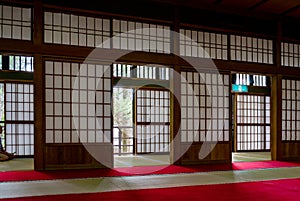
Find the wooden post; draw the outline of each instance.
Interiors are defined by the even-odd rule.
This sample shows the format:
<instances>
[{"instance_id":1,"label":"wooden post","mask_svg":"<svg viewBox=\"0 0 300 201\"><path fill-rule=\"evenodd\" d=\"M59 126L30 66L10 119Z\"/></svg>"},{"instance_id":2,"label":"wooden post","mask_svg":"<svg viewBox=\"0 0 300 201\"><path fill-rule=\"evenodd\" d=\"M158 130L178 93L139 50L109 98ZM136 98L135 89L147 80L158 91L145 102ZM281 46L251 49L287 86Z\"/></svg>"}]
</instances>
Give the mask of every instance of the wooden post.
<instances>
[{"instance_id":1,"label":"wooden post","mask_svg":"<svg viewBox=\"0 0 300 201\"><path fill-rule=\"evenodd\" d=\"M272 77L271 98L271 154L272 160L280 160L282 157L281 143L282 137L282 76L280 75L275 75L273 76Z\"/></svg>"},{"instance_id":2,"label":"wooden post","mask_svg":"<svg viewBox=\"0 0 300 201\"><path fill-rule=\"evenodd\" d=\"M282 147L281 143L282 139L282 79L281 70L281 51L282 29L282 25L281 21L278 22L277 33L277 37L275 42L274 43L274 63L277 69L278 74L272 76L271 85L271 156L272 160L280 160L282 157Z\"/></svg>"},{"instance_id":3,"label":"wooden post","mask_svg":"<svg viewBox=\"0 0 300 201\"><path fill-rule=\"evenodd\" d=\"M181 163L181 138L180 134L181 112L180 101L181 97L181 83L180 70L180 66L174 64L173 69L173 74L170 80L170 88L172 89L173 93L171 96L170 112L171 116L170 120L171 120L170 128L171 140L171 159L170 157L171 164L175 164L180 165ZM176 56L180 54L179 37L179 18L178 7L174 7L174 19L171 36L171 53L172 53L174 57L175 63L179 63L175 61L179 58Z\"/></svg>"},{"instance_id":4,"label":"wooden post","mask_svg":"<svg viewBox=\"0 0 300 201\"><path fill-rule=\"evenodd\" d=\"M44 101L44 93L43 64L43 60L41 55L35 55L34 58L34 69L35 67L34 74L34 103L35 101L34 108L34 118L35 122L34 127L34 168L36 170L43 170L44 168L44 158L45 132L45 127L44 122L45 124Z\"/></svg>"},{"instance_id":5,"label":"wooden post","mask_svg":"<svg viewBox=\"0 0 300 201\"><path fill-rule=\"evenodd\" d=\"M34 128L34 170L41 170L45 169L44 159L45 131L44 118L45 120L44 105L44 81L43 64L43 60L42 55L38 54L34 54L34 103L35 101L34 108L34 117L35 121ZM43 42L43 16L42 5L41 0L34 0L33 32L33 42L35 46L41 46Z\"/></svg>"},{"instance_id":6,"label":"wooden post","mask_svg":"<svg viewBox=\"0 0 300 201\"><path fill-rule=\"evenodd\" d=\"M233 137L231 141L233 144L234 142L233 146L230 147L234 149L233 150L235 153L237 150L237 94L234 94L233 96L233 100L232 107L229 107L232 108L233 106L233 110L231 109L231 110L234 114L233 113L234 117L234 126L233 124L234 130L233 128L234 132ZM230 98L232 99L232 95ZM231 130L232 132L232 129ZM231 157L232 159L232 156Z\"/></svg>"},{"instance_id":7,"label":"wooden post","mask_svg":"<svg viewBox=\"0 0 300 201\"><path fill-rule=\"evenodd\" d=\"M42 4L41 0L35 0L34 3L33 21L33 41L34 45L42 45L43 43L43 28L44 30L43 23L43 19L44 17Z\"/></svg>"}]
</instances>

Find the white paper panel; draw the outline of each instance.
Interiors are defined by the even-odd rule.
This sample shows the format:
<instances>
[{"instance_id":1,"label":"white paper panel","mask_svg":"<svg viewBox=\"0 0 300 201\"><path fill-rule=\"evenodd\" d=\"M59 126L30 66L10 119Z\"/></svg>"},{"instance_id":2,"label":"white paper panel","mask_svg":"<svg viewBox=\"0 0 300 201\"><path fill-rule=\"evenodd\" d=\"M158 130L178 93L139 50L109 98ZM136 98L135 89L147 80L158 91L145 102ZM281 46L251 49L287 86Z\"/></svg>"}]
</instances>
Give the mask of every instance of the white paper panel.
<instances>
[{"instance_id":1,"label":"white paper panel","mask_svg":"<svg viewBox=\"0 0 300 201\"><path fill-rule=\"evenodd\" d=\"M182 72L181 99L181 127L182 135L188 135L181 138L186 140L184 142L202 141L207 140L220 141L224 141L229 140L229 136L227 130L229 130L229 125L224 125L229 123L229 115L224 115L225 111L229 113L229 109L228 104L225 108L223 102L230 98L228 96L228 91L225 97L223 93L216 92L221 88L224 92L223 82L224 78L229 76L227 75L219 75L219 76L212 74L202 74L200 80L198 73L194 73L188 72L189 73ZM187 85L182 77L186 77L188 83ZM198 133L198 129L206 132L205 136L203 132ZM189 88L193 88L193 91L189 91ZM208 91L213 96L211 97L208 93ZM200 83L206 83L206 86L202 84ZM189 96L184 95L189 93ZM213 118L212 120L209 118Z\"/></svg>"},{"instance_id":2,"label":"white paper panel","mask_svg":"<svg viewBox=\"0 0 300 201\"><path fill-rule=\"evenodd\" d=\"M56 62L46 61L45 68L48 67L48 70L45 70L46 75L45 76L46 88L45 92L46 100L46 129L49 131L47 135L53 135L47 137L49 143L78 143L78 133L82 142L97 142L101 143L105 139L101 137L96 138L95 134L96 130L103 132L111 132L111 114L110 97L111 83L109 75L108 73L104 80L101 76L95 74L96 65L79 65L78 63ZM105 90L97 88L97 93L95 83L100 80L101 83L105 83ZM76 82L76 77L71 77L71 75L77 75L78 69L80 66L80 78ZM97 65L97 69L101 69L102 71L107 68L101 65ZM92 136L88 136L90 132Z\"/></svg>"},{"instance_id":3,"label":"white paper panel","mask_svg":"<svg viewBox=\"0 0 300 201\"><path fill-rule=\"evenodd\" d=\"M45 22L44 27L45 32L44 42L49 43L61 44L68 45L82 46L95 47L99 45L105 48L109 48L111 43L107 42L105 46L101 45L104 41L110 37L110 21L106 19L81 16L74 15L63 13L44 12L44 19Z\"/></svg>"},{"instance_id":4,"label":"white paper panel","mask_svg":"<svg viewBox=\"0 0 300 201\"><path fill-rule=\"evenodd\" d=\"M300 87L300 81L296 80L287 80L283 79L282 82L282 140L287 141L294 141L298 140L299 130L299 124L300 114L299 110L300 106L298 103L300 100L300 90L299 85ZM267 120L270 121L270 119Z\"/></svg>"},{"instance_id":5,"label":"white paper panel","mask_svg":"<svg viewBox=\"0 0 300 201\"><path fill-rule=\"evenodd\" d=\"M0 5L0 9L2 12L0 16L0 38L5 38L23 40L31 40L31 8L14 7L10 6L6 6Z\"/></svg>"}]
</instances>

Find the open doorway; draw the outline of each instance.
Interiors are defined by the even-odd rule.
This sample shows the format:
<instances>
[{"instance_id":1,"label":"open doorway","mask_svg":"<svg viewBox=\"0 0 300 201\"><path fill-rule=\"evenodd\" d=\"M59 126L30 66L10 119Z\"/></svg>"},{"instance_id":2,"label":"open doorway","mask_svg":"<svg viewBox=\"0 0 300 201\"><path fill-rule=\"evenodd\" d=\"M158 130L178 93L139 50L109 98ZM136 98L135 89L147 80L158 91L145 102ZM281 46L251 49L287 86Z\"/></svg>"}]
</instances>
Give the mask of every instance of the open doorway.
<instances>
[{"instance_id":1,"label":"open doorway","mask_svg":"<svg viewBox=\"0 0 300 201\"><path fill-rule=\"evenodd\" d=\"M2 127L1 140L0 142L5 150L10 153L14 153L15 157L11 160L2 162L1 165L0 171L27 170L33 170L34 166L34 94L33 73L34 69L33 60L34 60L32 56L2 54L4 55L0 55L0 70L2 74L0 82L0 124Z\"/></svg>"},{"instance_id":2,"label":"open doorway","mask_svg":"<svg viewBox=\"0 0 300 201\"><path fill-rule=\"evenodd\" d=\"M113 88L113 120L114 118L113 127L113 136L114 154L119 156L133 154L135 150L134 149L134 132L133 105L134 107L133 98L133 89L129 88Z\"/></svg>"},{"instance_id":3,"label":"open doorway","mask_svg":"<svg viewBox=\"0 0 300 201\"><path fill-rule=\"evenodd\" d=\"M3 162L0 171L25 170L33 170L34 142L34 100L33 94L34 92L32 83L18 82L0 82L0 124L3 129L1 135L1 143L4 149L9 153L14 153L14 158L15 159Z\"/></svg>"},{"instance_id":4,"label":"open doorway","mask_svg":"<svg viewBox=\"0 0 300 201\"><path fill-rule=\"evenodd\" d=\"M162 87L168 85L169 79L169 72L164 67L148 66L139 66L120 64L115 64L113 69L114 71L113 108L113 116L114 120L113 131L114 159L114 166L117 167L143 166L164 165L170 165L170 91ZM158 80L162 86L155 85Z\"/></svg>"},{"instance_id":5,"label":"open doorway","mask_svg":"<svg viewBox=\"0 0 300 201\"><path fill-rule=\"evenodd\" d=\"M271 160L271 135L270 106L271 102L270 93L270 79L268 76L245 74L234 74L232 81L232 95L233 117L233 144L232 151L233 149L232 162L260 161Z\"/></svg>"}]
</instances>

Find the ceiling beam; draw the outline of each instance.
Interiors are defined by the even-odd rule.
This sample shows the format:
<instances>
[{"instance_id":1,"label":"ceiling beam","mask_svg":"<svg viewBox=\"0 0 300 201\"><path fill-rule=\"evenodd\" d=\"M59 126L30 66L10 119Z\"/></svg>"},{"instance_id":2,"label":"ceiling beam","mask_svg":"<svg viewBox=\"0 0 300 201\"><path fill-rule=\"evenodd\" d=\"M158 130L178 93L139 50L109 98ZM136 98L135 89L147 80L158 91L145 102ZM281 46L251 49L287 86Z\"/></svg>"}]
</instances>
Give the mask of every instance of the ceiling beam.
<instances>
[{"instance_id":1,"label":"ceiling beam","mask_svg":"<svg viewBox=\"0 0 300 201\"><path fill-rule=\"evenodd\" d=\"M290 13L296 10L300 9L300 4L298 4L298 5L293 7L289 9L288 9L280 14L280 16L285 16Z\"/></svg>"},{"instance_id":2,"label":"ceiling beam","mask_svg":"<svg viewBox=\"0 0 300 201\"><path fill-rule=\"evenodd\" d=\"M247 10L253 11L262 5L268 2L270 0L261 0L261 1L255 4L248 8L250 9Z\"/></svg>"},{"instance_id":3,"label":"ceiling beam","mask_svg":"<svg viewBox=\"0 0 300 201\"><path fill-rule=\"evenodd\" d=\"M217 5L222 3L224 1L222 0L215 0L214 4L216 4Z\"/></svg>"}]
</instances>

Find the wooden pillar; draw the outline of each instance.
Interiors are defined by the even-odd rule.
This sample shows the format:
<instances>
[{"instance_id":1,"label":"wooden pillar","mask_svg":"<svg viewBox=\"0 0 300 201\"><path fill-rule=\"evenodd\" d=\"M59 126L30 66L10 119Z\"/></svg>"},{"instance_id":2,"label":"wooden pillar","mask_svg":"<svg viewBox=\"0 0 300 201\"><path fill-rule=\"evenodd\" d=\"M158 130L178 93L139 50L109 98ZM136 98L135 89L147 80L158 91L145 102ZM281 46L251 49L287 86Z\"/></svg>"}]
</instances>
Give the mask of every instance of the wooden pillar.
<instances>
[{"instance_id":1,"label":"wooden pillar","mask_svg":"<svg viewBox=\"0 0 300 201\"><path fill-rule=\"evenodd\" d=\"M237 94L234 94L230 96L231 102L231 106L230 108L234 107L233 109L229 109L232 111L230 113L232 117L232 113L233 111L234 119L234 125L232 125L232 121L230 124L234 127L233 129L234 133L232 137L231 131L232 133L232 129L230 129L231 141L230 139L231 143L231 149L234 149L230 152L231 156L230 157L232 161L232 152L236 152L237 150L237 122L236 124L237 118ZM233 142L233 146L232 144Z\"/></svg>"},{"instance_id":2,"label":"wooden pillar","mask_svg":"<svg viewBox=\"0 0 300 201\"><path fill-rule=\"evenodd\" d=\"M271 154L272 160L280 160L282 157L282 150L281 146L282 136L282 76L280 75L273 75L272 78L271 99Z\"/></svg>"},{"instance_id":3,"label":"wooden pillar","mask_svg":"<svg viewBox=\"0 0 300 201\"><path fill-rule=\"evenodd\" d=\"M43 43L43 20L44 16L42 4L41 0L35 0L34 2L33 19L33 41L34 45L42 45Z\"/></svg>"},{"instance_id":4,"label":"wooden pillar","mask_svg":"<svg viewBox=\"0 0 300 201\"><path fill-rule=\"evenodd\" d=\"M171 126L170 130L171 136L171 160L170 160L172 164L177 164L177 165L181 164L181 138L180 134L181 114L180 100L181 98L181 82L180 71L180 67L181 66L175 65L173 67L174 72L171 78L170 82L170 86L173 92L171 96L170 112L171 116ZM176 60L178 59L178 55L180 54L179 35L180 30L179 25L179 11L178 7L174 7L174 18L172 30L171 35L171 53L173 54L174 62L176 65Z\"/></svg>"},{"instance_id":5,"label":"wooden pillar","mask_svg":"<svg viewBox=\"0 0 300 201\"><path fill-rule=\"evenodd\" d=\"M282 139L282 74L280 74L281 70L281 51L282 29L282 25L281 21L278 21L277 30L277 37L275 42L274 43L274 63L276 67L279 74L275 75L272 76L271 85L271 156L272 160L280 160L282 157L282 147L281 143Z\"/></svg>"},{"instance_id":6,"label":"wooden pillar","mask_svg":"<svg viewBox=\"0 0 300 201\"><path fill-rule=\"evenodd\" d=\"M34 116L35 120L34 129L34 169L37 170L43 170L44 168L44 150L45 152L44 146L45 142L44 137L45 135L44 130L44 120L45 116L44 109L44 93L43 64L43 60L41 55L35 55L34 58L34 68L35 66L34 75L34 103L35 101L34 108Z\"/></svg>"},{"instance_id":7,"label":"wooden pillar","mask_svg":"<svg viewBox=\"0 0 300 201\"><path fill-rule=\"evenodd\" d=\"M45 151L44 147L45 141L44 139L45 133L44 134L45 129L44 120L45 116L44 109L44 81L43 64L43 60L42 55L38 53L34 55L34 103L35 101L34 108L34 116L35 120L34 129L34 170L41 170L45 169L44 162L44 151ZM36 47L42 45L43 41L42 42L43 36L43 16L42 5L41 0L34 0L33 23L34 21L33 28L33 43Z\"/></svg>"}]
</instances>

